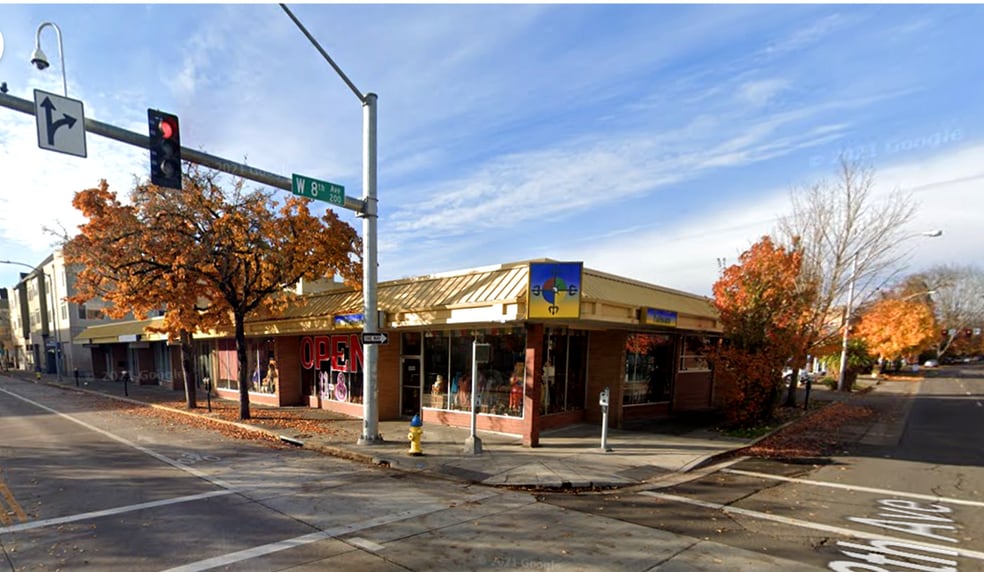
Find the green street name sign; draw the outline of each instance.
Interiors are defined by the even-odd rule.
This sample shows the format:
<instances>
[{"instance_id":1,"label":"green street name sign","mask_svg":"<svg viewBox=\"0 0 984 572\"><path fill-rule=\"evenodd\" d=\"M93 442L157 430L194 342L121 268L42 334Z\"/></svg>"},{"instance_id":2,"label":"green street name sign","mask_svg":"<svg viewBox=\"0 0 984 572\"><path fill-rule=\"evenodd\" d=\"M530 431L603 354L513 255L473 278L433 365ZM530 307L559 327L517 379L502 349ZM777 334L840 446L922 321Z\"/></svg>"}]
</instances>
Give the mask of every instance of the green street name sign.
<instances>
[{"instance_id":1,"label":"green street name sign","mask_svg":"<svg viewBox=\"0 0 984 572\"><path fill-rule=\"evenodd\" d=\"M343 186L328 182L296 174L292 174L292 192L293 194L327 202L340 206L344 206L345 195Z\"/></svg>"}]
</instances>

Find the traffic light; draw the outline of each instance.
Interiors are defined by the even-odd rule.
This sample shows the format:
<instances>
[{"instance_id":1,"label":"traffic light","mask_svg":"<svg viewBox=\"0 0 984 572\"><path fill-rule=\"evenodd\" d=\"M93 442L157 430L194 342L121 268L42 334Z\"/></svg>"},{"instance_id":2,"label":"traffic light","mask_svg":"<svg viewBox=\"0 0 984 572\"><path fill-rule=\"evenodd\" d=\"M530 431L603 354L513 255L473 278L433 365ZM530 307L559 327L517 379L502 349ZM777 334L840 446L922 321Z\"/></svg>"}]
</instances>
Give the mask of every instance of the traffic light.
<instances>
[{"instance_id":1,"label":"traffic light","mask_svg":"<svg viewBox=\"0 0 984 572\"><path fill-rule=\"evenodd\" d=\"M182 189L181 152L178 116L153 109L148 109L150 164L151 162L151 181L158 186L177 189Z\"/></svg>"}]
</instances>

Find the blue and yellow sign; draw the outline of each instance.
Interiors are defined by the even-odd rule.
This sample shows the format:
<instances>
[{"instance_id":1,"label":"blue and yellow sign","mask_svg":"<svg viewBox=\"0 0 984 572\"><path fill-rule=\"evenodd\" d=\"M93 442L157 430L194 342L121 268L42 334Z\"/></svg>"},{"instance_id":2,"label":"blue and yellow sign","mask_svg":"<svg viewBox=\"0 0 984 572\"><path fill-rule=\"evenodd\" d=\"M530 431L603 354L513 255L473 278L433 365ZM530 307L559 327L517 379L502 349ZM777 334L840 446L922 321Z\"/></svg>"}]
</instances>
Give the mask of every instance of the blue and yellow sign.
<instances>
[{"instance_id":1,"label":"blue and yellow sign","mask_svg":"<svg viewBox=\"0 0 984 572\"><path fill-rule=\"evenodd\" d=\"M547 263L530 263L529 270L528 303L527 318L580 318L581 291L583 262L549 262Z\"/></svg>"},{"instance_id":2,"label":"blue and yellow sign","mask_svg":"<svg viewBox=\"0 0 984 572\"><path fill-rule=\"evenodd\" d=\"M365 325L364 313L352 313L350 314L337 314L333 316L333 324L334 328L363 328Z\"/></svg>"},{"instance_id":3,"label":"blue and yellow sign","mask_svg":"<svg viewBox=\"0 0 984 572\"><path fill-rule=\"evenodd\" d=\"M677 312L652 308L645 308L644 323L650 325L657 325L673 327L677 327L677 320L678 316Z\"/></svg>"}]
</instances>

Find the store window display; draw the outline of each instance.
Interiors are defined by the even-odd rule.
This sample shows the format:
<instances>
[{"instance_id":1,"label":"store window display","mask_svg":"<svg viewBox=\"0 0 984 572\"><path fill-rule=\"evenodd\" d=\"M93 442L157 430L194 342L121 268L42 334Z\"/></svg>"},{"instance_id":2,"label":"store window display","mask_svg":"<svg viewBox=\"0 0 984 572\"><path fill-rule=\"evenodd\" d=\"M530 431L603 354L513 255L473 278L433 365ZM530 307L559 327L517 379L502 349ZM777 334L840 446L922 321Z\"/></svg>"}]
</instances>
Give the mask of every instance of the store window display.
<instances>
[{"instance_id":1,"label":"store window display","mask_svg":"<svg viewBox=\"0 0 984 572\"><path fill-rule=\"evenodd\" d=\"M490 361L479 364L474 386L476 393L476 403L479 413L495 415L521 416L523 404L523 381L525 377L525 331L519 328L502 331L489 330L425 332L424 337L422 362L424 366L425 384L425 406L456 411L471 411L472 381L472 345L475 340L490 346Z\"/></svg>"},{"instance_id":2,"label":"store window display","mask_svg":"<svg viewBox=\"0 0 984 572\"><path fill-rule=\"evenodd\" d=\"M587 369L587 346L588 336L587 332L557 328L549 328L544 337L543 353L544 357L540 398L539 402L542 414L547 414L584 409L585 399L585 376Z\"/></svg>"},{"instance_id":3,"label":"store window display","mask_svg":"<svg viewBox=\"0 0 984 572\"><path fill-rule=\"evenodd\" d=\"M623 405L630 405L667 402L671 399L674 359L675 335L639 333L628 335L625 348L626 363L625 370L625 385L623 391Z\"/></svg>"}]
</instances>

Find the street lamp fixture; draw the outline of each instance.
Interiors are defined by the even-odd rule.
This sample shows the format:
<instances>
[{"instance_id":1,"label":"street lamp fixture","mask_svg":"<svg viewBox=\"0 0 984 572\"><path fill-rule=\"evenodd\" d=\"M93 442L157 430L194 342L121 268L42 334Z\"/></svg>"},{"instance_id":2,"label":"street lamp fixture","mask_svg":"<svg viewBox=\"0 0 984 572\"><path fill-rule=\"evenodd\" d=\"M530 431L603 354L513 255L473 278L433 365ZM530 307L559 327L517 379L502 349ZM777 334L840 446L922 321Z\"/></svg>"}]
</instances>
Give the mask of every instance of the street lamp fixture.
<instances>
[{"instance_id":1,"label":"street lamp fixture","mask_svg":"<svg viewBox=\"0 0 984 572\"><path fill-rule=\"evenodd\" d=\"M56 343L55 352L55 360L56 370L59 382L62 381L60 335L59 329L57 326L57 310L55 306L54 285L53 277L50 277L46 271L42 268L40 270L45 280L48 284L48 290L51 301L50 308L51 321L55 331L55 339ZM6 260L0 260L0 264L20 265L29 268L33 271L37 271L38 269L28 264L16 261Z\"/></svg>"},{"instance_id":2,"label":"street lamp fixture","mask_svg":"<svg viewBox=\"0 0 984 572\"><path fill-rule=\"evenodd\" d=\"M840 363L839 367L838 390L843 392L846 388L846 372L850 325L851 320L853 299L857 274L857 267L860 250L856 250L852 257L852 270L850 278L848 298L846 304L843 328L842 349ZM940 237L943 233L942 229L931 230L903 237L903 240L920 236L927 237ZM916 295L928 294L926 293L921 293Z\"/></svg>"},{"instance_id":3,"label":"street lamp fixture","mask_svg":"<svg viewBox=\"0 0 984 572\"><path fill-rule=\"evenodd\" d=\"M65 97L67 97L67 83L63 51L62 36L60 29L57 25L51 22L44 22L38 26L36 34L36 44L30 60L32 64L42 71L50 66L48 59L41 47L41 32L45 27L50 26L55 29L58 41L59 56L61 64L62 77L63 81L63 89Z\"/></svg>"}]
</instances>

